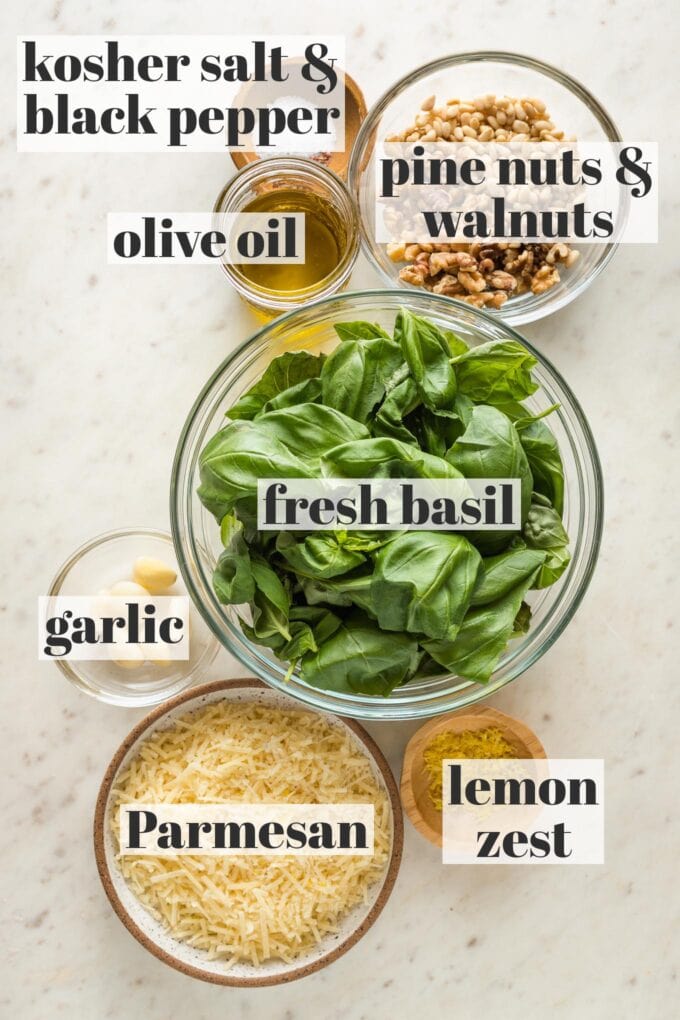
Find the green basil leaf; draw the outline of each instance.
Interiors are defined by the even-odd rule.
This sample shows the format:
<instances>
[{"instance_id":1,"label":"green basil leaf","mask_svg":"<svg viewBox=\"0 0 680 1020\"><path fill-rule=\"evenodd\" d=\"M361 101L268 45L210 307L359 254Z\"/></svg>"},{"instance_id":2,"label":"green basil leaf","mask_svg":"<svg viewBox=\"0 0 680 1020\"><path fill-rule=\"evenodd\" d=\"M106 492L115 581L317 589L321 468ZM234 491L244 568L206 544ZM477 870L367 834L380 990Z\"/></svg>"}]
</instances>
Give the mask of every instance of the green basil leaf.
<instances>
[{"instance_id":1,"label":"green basil leaf","mask_svg":"<svg viewBox=\"0 0 680 1020\"><path fill-rule=\"evenodd\" d=\"M526 580L535 577L546 558L546 552L541 550L517 547L496 556L487 557L483 561L483 568L472 596L471 605L476 606L492 603Z\"/></svg>"},{"instance_id":2,"label":"green basil leaf","mask_svg":"<svg viewBox=\"0 0 680 1020\"><path fill-rule=\"evenodd\" d=\"M304 461L316 464L323 454L338 445L369 436L368 430L363 425L334 408L314 403L306 403L259 415L255 423L260 430L274 438L290 452Z\"/></svg>"},{"instance_id":3,"label":"green basil leaf","mask_svg":"<svg viewBox=\"0 0 680 1020\"><path fill-rule=\"evenodd\" d=\"M374 532L363 530L361 531L351 531L335 532L338 541L347 549L352 551L367 552L371 552L385 545L396 537L397 532L381 531Z\"/></svg>"},{"instance_id":4,"label":"green basil leaf","mask_svg":"<svg viewBox=\"0 0 680 1020\"><path fill-rule=\"evenodd\" d=\"M456 377L452 367L448 339L434 324L402 308L397 315L394 335L401 348L402 353L423 401L430 409L451 409L456 392Z\"/></svg>"},{"instance_id":5,"label":"green basil leaf","mask_svg":"<svg viewBox=\"0 0 680 1020\"><path fill-rule=\"evenodd\" d=\"M528 459L534 480L534 491L546 496L560 515L563 511L564 495L564 470L557 440L548 425L542 420L559 408L559 404L555 404L534 415L520 402L510 402L498 407L512 419Z\"/></svg>"},{"instance_id":6,"label":"green basil leaf","mask_svg":"<svg viewBox=\"0 0 680 1020\"><path fill-rule=\"evenodd\" d=\"M240 517L254 517L256 503L258 478L310 478L314 476L312 468L295 455L271 433L259 428L257 422L237 421L223 428L207 443L199 458L201 484L198 490L199 497L208 510L220 521L236 507Z\"/></svg>"},{"instance_id":7,"label":"green basil leaf","mask_svg":"<svg viewBox=\"0 0 680 1020\"><path fill-rule=\"evenodd\" d=\"M301 674L304 680L312 686L340 692L387 696L397 686L405 682L415 674L420 657L417 640L405 634L392 634L388 636L360 612L355 612L342 621L341 625L315 654L305 656L301 665Z\"/></svg>"},{"instance_id":8,"label":"green basil leaf","mask_svg":"<svg viewBox=\"0 0 680 1020\"><path fill-rule=\"evenodd\" d=\"M438 663L457 675L479 683L486 683L496 668L500 658L514 632L514 626L530 582L528 578L494 602L470 609L453 641L423 641L423 647Z\"/></svg>"},{"instance_id":9,"label":"green basil leaf","mask_svg":"<svg viewBox=\"0 0 680 1020\"><path fill-rule=\"evenodd\" d=\"M266 562L254 557L251 562L252 575L255 585L255 591L251 608L253 617L252 629L255 636L259 639L280 635L287 641L291 641L291 634L288 626L290 603L289 595L277 574Z\"/></svg>"},{"instance_id":10,"label":"green basil leaf","mask_svg":"<svg viewBox=\"0 0 680 1020\"><path fill-rule=\"evenodd\" d=\"M468 540L460 535L444 532L413 531L402 533L376 554L371 594L380 627L390 631L406 631L424 634L432 638L452 638L459 628L468 609L481 565L481 556Z\"/></svg>"},{"instance_id":11,"label":"green basil leaf","mask_svg":"<svg viewBox=\"0 0 680 1020\"><path fill-rule=\"evenodd\" d=\"M362 423L367 422L373 410L384 399L388 381L404 361L399 347L393 340L380 337L376 339L360 340L349 339L338 345L328 357L321 373L323 403Z\"/></svg>"},{"instance_id":12,"label":"green basil leaf","mask_svg":"<svg viewBox=\"0 0 680 1020\"><path fill-rule=\"evenodd\" d=\"M243 524L234 515L225 515L221 523L221 536L224 550L220 556L213 574L213 586L220 601L224 604L239 604L251 602L255 592L255 583L253 578L249 551L243 533Z\"/></svg>"},{"instance_id":13,"label":"green basil leaf","mask_svg":"<svg viewBox=\"0 0 680 1020\"><path fill-rule=\"evenodd\" d=\"M468 344L463 339L458 337L456 334L449 330L440 330L445 339L452 357L457 357L465 353L470 349Z\"/></svg>"},{"instance_id":14,"label":"green basil leaf","mask_svg":"<svg viewBox=\"0 0 680 1020\"><path fill-rule=\"evenodd\" d=\"M358 576L348 577L343 576L335 579L319 580L301 578L302 587L306 600L314 606L326 604L343 607L355 606L362 610L372 619L376 619L377 615L372 594L372 575L369 573Z\"/></svg>"},{"instance_id":15,"label":"green basil leaf","mask_svg":"<svg viewBox=\"0 0 680 1020\"><path fill-rule=\"evenodd\" d=\"M380 437L346 443L331 450L321 459L324 472L328 477L361 478L365 477L376 478L456 478L462 475L450 461L433 456L413 446L392 438Z\"/></svg>"},{"instance_id":16,"label":"green basil leaf","mask_svg":"<svg viewBox=\"0 0 680 1020\"><path fill-rule=\"evenodd\" d=\"M319 606L293 606L290 611L291 629L295 627L299 622L304 622L311 628L317 648L321 646L341 625L341 618L326 608Z\"/></svg>"},{"instance_id":17,"label":"green basil leaf","mask_svg":"<svg viewBox=\"0 0 680 1020\"><path fill-rule=\"evenodd\" d=\"M532 502L523 531L524 539L530 548L544 550L546 558L532 587L539 589L547 587L554 583L566 570L571 558L568 546L569 539L560 516L554 508Z\"/></svg>"},{"instance_id":18,"label":"green basil leaf","mask_svg":"<svg viewBox=\"0 0 680 1020\"><path fill-rule=\"evenodd\" d=\"M467 478L509 478L521 480L522 521L526 519L530 504L533 485L532 474L518 434L509 418L495 407L478 404L472 411L469 424L462 436L457 439L447 454L446 459L451 463Z\"/></svg>"},{"instance_id":19,"label":"green basil leaf","mask_svg":"<svg viewBox=\"0 0 680 1020\"><path fill-rule=\"evenodd\" d=\"M263 408L266 403L296 384L319 376L325 359L324 355L314 356L305 351L287 352L274 359L268 366L263 375L227 412L227 416L233 420L238 419L252 420Z\"/></svg>"},{"instance_id":20,"label":"green basil leaf","mask_svg":"<svg viewBox=\"0 0 680 1020\"><path fill-rule=\"evenodd\" d=\"M381 327L377 324L364 321L336 323L334 328L341 341L354 340L361 340L377 338L382 338L391 339L390 335Z\"/></svg>"},{"instance_id":21,"label":"green basil leaf","mask_svg":"<svg viewBox=\"0 0 680 1020\"><path fill-rule=\"evenodd\" d=\"M391 390L387 395L371 424L371 431L376 438L381 436L394 438L405 443L417 445L417 440L414 434L405 426L403 419L419 405L421 400L418 389L413 379L409 376Z\"/></svg>"},{"instance_id":22,"label":"green basil leaf","mask_svg":"<svg viewBox=\"0 0 680 1020\"><path fill-rule=\"evenodd\" d=\"M311 403L316 403L320 400L322 387L320 378L314 377L302 381L282 391L265 403L260 414L263 414L300 404Z\"/></svg>"},{"instance_id":23,"label":"green basil leaf","mask_svg":"<svg viewBox=\"0 0 680 1020\"><path fill-rule=\"evenodd\" d=\"M294 570L299 574L318 579L325 579L346 573L365 563L365 556L360 552L354 551L339 543L333 532L328 532L309 535L300 542L296 541L293 532L284 531L279 534L277 541L277 550Z\"/></svg>"},{"instance_id":24,"label":"green basil leaf","mask_svg":"<svg viewBox=\"0 0 680 1020\"><path fill-rule=\"evenodd\" d=\"M559 515L564 511L564 469L557 441L551 430L541 421L536 420L519 431L520 441L527 457L532 474L534 487L537 492L550 500Z\"/></svg>"},{"instance_id":25,"label":"green basil leaf","mask_svg":"<svg viewBox=\"0 0 680 1020\"><path fill-rule=\"evenodd\" d=\"M532 378L532 370L537 362L522 344L512 339L482 344L453 359L453 365L459 391L478 403L495 404L525 399L539 388Z\"/></svg>"},{"instance_id":26,"label":"green basil leaf","mask_svg":"<svg viewBox=\"0 0 680 1020\"><path fill-rule=\"evenodd\" d=\"M510 637L515 637L529 632L532 614L530 606L526 602L522 602L513 625L513 633Z\"/></svg>"}]
</instances>

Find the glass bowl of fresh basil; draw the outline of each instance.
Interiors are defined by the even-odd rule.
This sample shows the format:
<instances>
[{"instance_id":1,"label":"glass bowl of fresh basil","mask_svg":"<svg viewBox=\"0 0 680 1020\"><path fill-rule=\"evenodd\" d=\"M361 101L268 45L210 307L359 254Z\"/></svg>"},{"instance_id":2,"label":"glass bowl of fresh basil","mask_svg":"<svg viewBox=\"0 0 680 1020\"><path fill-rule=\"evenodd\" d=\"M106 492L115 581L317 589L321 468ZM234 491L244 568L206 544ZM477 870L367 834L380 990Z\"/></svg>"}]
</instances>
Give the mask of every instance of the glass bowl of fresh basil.
<instances>
[{"instance_id":1,"label":"glass bowl of fresh basil","mask_svg":"<svg viewBox=\"0 0 680 1020\"><path fill-rule=\"evenodd\" d=\"M341 715L367 719L412 719L454 710L486 698L532 666L563 632L587 589L599 551L603 512L602 473L591 431L575 396L549 361L503 321L463 303L427 293L375 290L331 296L297 309L268 324L227 357L202 390L181 433L172 473L171 516L177 559L189 593L217 638L253 673L306 704ZM257 528L258 479L319 478L518 479L521 496L521 526L514 531L401 530L265 531Z\"/></svg>"}]
</instances>

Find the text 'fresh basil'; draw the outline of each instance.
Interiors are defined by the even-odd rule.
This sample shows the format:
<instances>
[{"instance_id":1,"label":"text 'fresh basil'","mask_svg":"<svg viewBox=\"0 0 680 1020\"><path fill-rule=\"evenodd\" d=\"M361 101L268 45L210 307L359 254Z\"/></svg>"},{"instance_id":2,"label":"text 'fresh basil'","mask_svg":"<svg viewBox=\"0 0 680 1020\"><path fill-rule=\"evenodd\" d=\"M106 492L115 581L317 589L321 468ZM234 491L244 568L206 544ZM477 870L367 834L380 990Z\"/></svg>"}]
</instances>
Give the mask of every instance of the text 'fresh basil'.
<instances>
[{"instance_id":1,"label":"text 'fresh basil'","mask_svg":"<svg viewBox=\"0 0 680 1020\"><path fill-rule=\"evenodd\" d=\"M453 478L443 479L354 479L321 477L314 479L258 479L257 525L259 530L283 531L386 530L448 530L475 531L487 529L517 531L521 529L521 485L518 479Z\"/></svg>"}]
</instances>

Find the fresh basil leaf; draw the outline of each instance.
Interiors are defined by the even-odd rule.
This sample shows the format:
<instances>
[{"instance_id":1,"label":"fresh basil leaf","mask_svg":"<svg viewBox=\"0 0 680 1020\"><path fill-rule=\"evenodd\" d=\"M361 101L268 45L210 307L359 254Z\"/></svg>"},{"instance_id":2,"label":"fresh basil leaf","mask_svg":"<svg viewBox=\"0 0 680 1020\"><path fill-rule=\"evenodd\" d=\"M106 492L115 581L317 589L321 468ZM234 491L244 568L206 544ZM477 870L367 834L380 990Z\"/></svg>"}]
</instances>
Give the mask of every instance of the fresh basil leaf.
<instances>
[{"instance_id":1,"label":"fresh basil leaf","mask_svg":"<svg viewBox=\"0 0 680 1020\"><path fill-rule=\"evenodd\" d=\"M397 686L405 682L415 674L420 657L417 640L405 634L392 634L388 636L359 611L346 618L332 636L320 647L318 653L303 657L300 674L309 685L339 692L387 696Z\"/></svg>"},{"instance_id":2,"label":"fresh basil leaf","mask_svg":"<svg viewBox=\"0 0 680 1020\"><path fill-rule=\"evenodd\" d=\"M240 419L252 420L263 408L266 403L296 384L319 376L325 359L325 355L314 356L303 350L294 352L287 352L274 359L268 366L263 375L227 412L227 416L233 420Z\"/></svg>"},{"instance_id":3,"label":"fresh basil leaf","mask_svg":"<svg viewBox=\"0 0 680 1020\"><path fill-rule=\"evenodd\" d=\"M513 625L513 633L510 637L515 637L529 632L532 614L530 606L526 602L522 602Z\"/></svg>"},{"instance_id":4,"label":"fresh basil leaf","mask_svg":"<svg viewBox=\"0 0 680 1020\"><path fill-rule=\"evenodd\" d=\"M338 541L348 550L362 552L371 552L385 545L396 536L397 532L379 531L375 532L365 531L344 531L335 533Z\"/></svg>"},{"instance_id":5,"label":"fresh basil leaf","mask_svg":"<svg viewBox=\"0 0 680 1020\"><path fill-rule=\"evenodd\" d=\"M462 475L450 461L433 456L413 446L390 438L380 437L346 443L331 450L322 458L322 464L326 475L330 477L357 478L369 477L374 478L456 478Z\"/></svg>"},{"instance_id":6,"label":"fresh basil leaf","mask_svg":"<svg viewBox=\"0 0 680 1020\"><path fill-rule=\"evenodd\" d=\"M290 639L286 639L282 634L277 631L270 634L259 633L256 629L241 618L238 618L241 628L246 638L254 643L271 649L281 661L287 661L299 659L308 652L313 652L318 649L311 628L303 622L289 625Z\"/></svg>"},{"instance_id":7,"label":"fresh basil leaf","mask_svg":"<svg viewBox=\"0 0 680 1020\"><path fill-rule=\"evenodd\" d=\"M533 482L530 467L518 434L509 418L495 407L479 404L472 411L469 424L462 436L458 438L446 455L446 459L452 464L467 478L508 478L521 480L522 522L526 519L531 501Z\"/></svg>"},{"instance_id":8,"label":"fresh basil leaf","mask_svg":"<svg viewBox=\"0 0 680 1020\"><path fill-rule=\"evenodd\" d=\"M531 548L545 551L546 556L533 587L539 589L550 586L563 574L571 559L568 544L569 540L560 516L553 507L549 507L532 502L523 531L523 535L527 545Z\"/></svg>"},{"instance_id":9,"label":"fresh basil leaf","mask_svg":"<svg viewBox=\"0 0 680 1020\"><path fill-rule=\"evenodd\" d=\"M424 634L432 638L452 638L460 626L470 603L481 565L481 555L465 537L447 532L412 531L402 533L376 554L371 594L380 626L387 631L406 631Z\"/></svg>"},{"instance_id":10,"label":"fresh basil leaf","mask_svg":"<svg viewBox=\"0 0 680 1020\"><path fill-rule=\"evenodd\" d=\"M534 489L540 494L545 496L550 500L558 514L563 513L564 501L564 469L557 441L550 428L541 421L537 420L519 430L520 441L527 456L533 479Z\"/></svg>"},{"instance_id":11,"label":"fresh basil leaf","mask_svg":"<svg viewBox=\"0 0 680 1020\"><path fill-rule=\"evenodd\" d=\"M290 452L302 460L316 465L319 459L324 453L340 444L369 437L368 431L363 425L334 408L314 403L306 403L260 415L254 424L266 434L270 435Z\"/></svg>"},{"instance_id":12,"label":"fresh basil leaf","mask_svg":"<svg viewBox=\"0 0 680 1020\"><path fill-rule=\"evenodd\" d=\"M372 573L357 576L320 580L308 579L304 577L300 579L306 600L312 605L326 604L343 607L355 606L362 610L372 619L378 619L372 595Z\"/></svg>"},{"instance_id":13,"label":"fresh basil leaf","mask_svg":"<svg viewBox=\"0 0 680 1020\"><path fill-rule=\"evenodd\" d=\"M381 327L377 324L364 321L336 323L334 328L341 341L354 340L361 340L379 338L391 339L390 335Z\"/></svg>"},{"instance_id":14,"label":"fresh basil leaf","mask_svg":"<svg viewBox=\"0 0 680 1020\"><path fill-rule=\"evenodd\" d=\"M387 395L371 424L371 431L375 437L385 436L410 444L418 445L416 437L405 425L403 419L419 405L421 400L418 389L413 379L409 376L391 390Z\"/></svg>"},{"instance_id":15,"label":"fresh basil leaf","mask_svg":"<svg viewBox=\"0 0 680 1020\"><path fill-rule=\"evenodd\" d=\"M221 522L221 536L224 550L220 556L213 574L213 587L220 601L224 604L239 604L251 602L255 592L255 583L253 578L249 551L243 533L243 524L235 516L227 514Z\"/></svg>"},{"instance_id":16,"label":"fresh basil leaf","mask_svg":"<svg viewBox=\"0 0 680 1020\"><path fill-rule=\"evenodd\" d=\"M523 531L524 538L530 547L540 549L547 549L558 548L568 544L568 537L560 516L554 508L532 503Z\"/></svg>"},{"instance_id":17,"label":"fresh basil leaf","mask_svg":"<svg viewBox=\"0 0 680 1020\"><path fill-rule=\"evenodd\" d=\"M360 552L354 551L339 543L334 533L330 532L309 535L300 542L296 541L293 532L284 531L279 534L277 541L277 550L297 574L319 579L326 579L347 573L365 563L365 556Z\"/></svg>"},{"instance_id":18,"label":"fresh basil leaf","mask_svg":"<svg viewBox=\"0 0 680 1020\"><path fill-rule=\"evenodd\" d=\"M535 576L546 559L546 553L542 550L517 547L496 556L486 557L483 561L483 568L472 596L471 606L479 606L496 601L518 585Z\"/></svg>"},{"instance_id":19,"label":"fresh basil leaf","mask_svg":"<svg viewBox=\"0 0 680 1020\"><path fill-rule=\"evenodd\" d=\"M456 392L456 377L451 364L450 348L447 338L433 323L402 308L397 315L394 334L422 399L426 406L433 410L451 408Z\"/></svg>"},{"instance_id":20,"label":"fresh basil leaf","mask_svg":"<svg viewBox=\"0 0 680 1020\"><path fill-rule=\"evenodd\" d=\"M554 404L540 412L533 414L520 402L510 402L498 407L512 419L528 459L534 480L534 490L540 494L545 495L560 515L563 511L564 495L564 470L557 440L548 425L542 420L559 408L559 404Z\"/></svg>"},{"instance_id":21,"label":"fresh basil leaf","mask_svg":"<svg viewBox=\"0 0 680 1020\"><path fill-rule=\"evenodd\" d=\"M399 346L393 340L380 337L376 339L360 340L349 339L338 345L328 357L321 373L323 404L338 410L359 422L366 423L374 409L384 398L388 382L403 361Z\"/></svg>"},{"instance_id":22,"label":"fresh basil leaf","mask_svg":"<svg viewBox=\"0 0 680 1020\"><path fill-rule=\"evenodd\" d=\"M319 606L293 606L290 611L291 629L301 622L306 623L312 631L317 649L341 626L341 618L326 608Z\"/></svg>"},{"instance_id":23,"label":"fresh basil leaf","mask_svg":"<svg viewBox=\"0 0 680 1020\"><path fill-rule=\"evenodd\" d=\"M271 433L259 428L257 422L237 421L223 428L211 439L201 453L199 462L201 483L197 494L208 510L220 521L236 507L240 518L255 514L258 478L310 478L314 476L312 468L295 455Z\"/></svg>"},{"instance_id":24,"label":"fresh basil leaf","mask_svg":"<svg viewBox=\"0 0 680 1020\"><path fill-rule=\"evenodd\" d=\"M320 378L314 377L302 381L282 391L264 404L260 413L263 414L300 404L315 403L320 400L322 387Z\"/></svg>"},{"instance_id":25,"label":"fresh basil leaf","mask_svg":"<svg viewBox=\"0 0 680 1020\"><path fill-rule=\"evenodd\" d=\"M251 608L253 619L252 626L253 632L258 639L273 637L280 635L287 641L291 641L291 634L288 626L290 603L289 595L277 574L268 564L258 558L253 557L251 563L252 576L255 584L255 591Z\"/></svg>"},{"instance_id":26,"label":"fresh basil leaf","mask_svg":"<svg viewBox=\"0 0 680 1020\"><path fill-rule=\"evenodd\" d=\"M465 341L450 330L441 330L441 332L447 342L448 348L452 357L457 357L465 353L470 349L468 344Z\"/></svg>"},{"instance_id":27,"label":"fresh basil leaf","mask_svg":"<svg viewBox=\"0 0 680 1020\"><path fill-rule=\"evenodd\" d=\"M459 391L478 403L495 404L525 399L539 388L533 380L531 373L537 361L520 342L512 340L490 342L475 347L452 360Z\"/></svg>"},{"instance_id":28,"label":"fresh basil leaf","mask_svg":"<svg viewBox=\"0 0 680 1020\"><path fill-rule=\"evenodd\" d=\"M438 663L457 675L479 683L486 683L496 668L501 656L513 634L515 622L520 611L529 583L528 578L494 602L470 609L453 641L423 641L423 647Z\"/></svg>"}]
</instances>

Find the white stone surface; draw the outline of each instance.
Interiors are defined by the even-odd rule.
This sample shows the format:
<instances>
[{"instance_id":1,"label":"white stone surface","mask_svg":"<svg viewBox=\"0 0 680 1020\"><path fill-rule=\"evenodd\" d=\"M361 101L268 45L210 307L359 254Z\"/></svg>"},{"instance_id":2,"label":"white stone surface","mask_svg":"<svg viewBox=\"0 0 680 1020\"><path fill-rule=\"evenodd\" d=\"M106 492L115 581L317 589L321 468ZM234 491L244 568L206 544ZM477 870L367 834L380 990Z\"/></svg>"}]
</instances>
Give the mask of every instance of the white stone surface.
<instances>
[{"instance_id":1,"label":"white stone surface","mask_svg":"<svg viewBox=\"0 0 680 1020\"><path fill-rule=\"evenodd\" d=\"M512 0L434 3L411 0L226 3L37 0L29 6L15 1L3 5L0 80L6 108L1 135L2 311L2 623L2 900L0 1013L24 1020L193 1017L272 1018L276 1020L502 1016L510 1020L547 1016L572 1020L677 1017L679 822L676 801L678 711L677 348L677 123L670 106L677 67L677 12L670 0L645 5L629 0L583 3ZM243 991L205 986L170 970L139 947L109 909L95 870L90 834L95 793L111 753L142 713L111 708L77 693L53 667L36 662L35 600L73 547L100 531L123 525L168 526L168 474L179 429L200 386L227 352L255 328L252 317L213 269L107 267L104 218L109 210L195 209L208 205L231 172L230 159L204 155L17 155L14 149L15 33L212 33L316 30L347 34L348 66L372 102L402 73L437 55L480 48L510 49L543 57L584 81L612 113L625 135L661 141L665 176L660 246L623 249L585 297L526 332L558 366L581 399L599 444L606 478L607 518L602 556L589 594L566 633L540 663L492 701L534 726L551 755L607 759L607 863L604 867L442 868L436 851L407 825L405 856L396 891L378 923L354 950L326 971L286 988ZM397 771L411 725L370 727ZM242 667L221 652L214 676L240 676ZM353 276L356 287L377 282L363 262Z\"/></svg>"}]
</instances>

